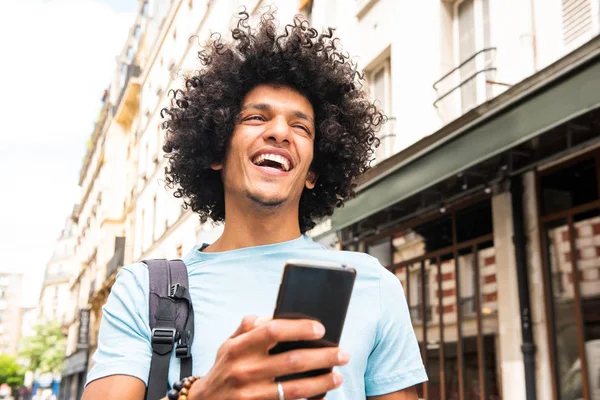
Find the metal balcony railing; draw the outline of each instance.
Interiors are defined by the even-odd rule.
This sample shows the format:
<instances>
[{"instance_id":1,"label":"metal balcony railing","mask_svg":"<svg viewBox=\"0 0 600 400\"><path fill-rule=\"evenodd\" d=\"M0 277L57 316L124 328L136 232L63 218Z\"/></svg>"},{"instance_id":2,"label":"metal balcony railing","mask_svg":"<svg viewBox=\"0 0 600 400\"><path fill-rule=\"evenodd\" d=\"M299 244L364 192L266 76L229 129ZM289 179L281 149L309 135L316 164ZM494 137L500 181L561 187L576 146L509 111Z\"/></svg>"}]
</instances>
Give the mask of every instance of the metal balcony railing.
<instances>
[{"instance_id":1,"label":"metal balcony railing","mask_svg":"<svg viewBox=\"0 0 600 400\"><path fill-rule=\"evenodd\" d=\"M433 87L439 94L440 90L439 85L443 82L452 77L454 73L458 72L469 63L473 61L477 61L477 57L482 54L484 55L484 61L479 68L476 66L474 71L468 76L460 80L460 82L438 96L433 105L437 108L439 103L453 93L461 88L466 84L484 73L492 72L498 70L495 66L495 57L496 47L488 47L478 51L463 61L458 65L439 79L433 84Z\"/></svg>"}]
</instances>

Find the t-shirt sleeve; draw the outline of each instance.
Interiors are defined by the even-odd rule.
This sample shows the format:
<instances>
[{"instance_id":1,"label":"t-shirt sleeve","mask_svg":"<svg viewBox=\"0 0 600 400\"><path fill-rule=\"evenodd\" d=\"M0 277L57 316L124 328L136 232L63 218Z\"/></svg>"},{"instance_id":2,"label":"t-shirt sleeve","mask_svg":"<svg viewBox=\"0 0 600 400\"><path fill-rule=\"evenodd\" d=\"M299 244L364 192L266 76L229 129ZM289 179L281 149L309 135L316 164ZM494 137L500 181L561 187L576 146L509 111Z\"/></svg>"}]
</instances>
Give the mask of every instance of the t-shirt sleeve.
<instances>
[{"instance_id":1,"label":"t-shirt sleeve","mask_svg":"<svg viewBox=\"0 0 600 400\"><path fill-rule=\"evenodd\" d=\"M93 357L94 364L88 374L86 385L97 379L113 375L128 375L138 378L147 384L152 352L150 340L148 295L147 284L143 285L143 280L147 280L147 269L138 264L130 267L124 267L118 274L106 303L103 307L103 313L98 336L98 345Z\"/></svg>"},{"instance_id":2,"label":"t-shirt sleeve","mask_svg":"<svg viewBox=\"0 0 600 400\"><path fill-rule=\"evenodd\" d=\"M381 313L378 325L375 343L368 360L368 365L365 375L365 387L367 396L376 396L395 392L428 380L423 364L419 347L411 321L404 291L397 277L380 266L380 291Z\"/></svg>"}]
</instances>

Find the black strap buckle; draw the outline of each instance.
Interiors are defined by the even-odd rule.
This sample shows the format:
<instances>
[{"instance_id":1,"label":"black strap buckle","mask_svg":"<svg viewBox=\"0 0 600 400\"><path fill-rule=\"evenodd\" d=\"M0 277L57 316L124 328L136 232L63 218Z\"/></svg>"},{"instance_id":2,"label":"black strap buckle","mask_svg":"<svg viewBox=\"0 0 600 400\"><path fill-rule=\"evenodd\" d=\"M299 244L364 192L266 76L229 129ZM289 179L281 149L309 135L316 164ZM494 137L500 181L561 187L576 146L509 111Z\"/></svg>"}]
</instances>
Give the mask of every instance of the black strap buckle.
<instances>
[{"instance_id":1,"label":"black strap buckle","mask_svg":"<svg viewBox=\"0 0 600 400\"><path fill-rule=\"evenodd\" d=\"M172 328L155 328L152 330L151 341L153 351L159 354L166 354L172 351L175 342L177 338L177 334L176 329Z\"/></svg>"},{"instance_id":2,"label":"black strap buckle","mask_svg":"<svg viewBox=\"0 0 600 400\"><path fill-rule=\"evenodd\" d=\"M175 328L154 328L152 331L152 337L151 335L152 344L173 344L176 339L177 333Z\"/></svg>"},{"instance_id":3,"label":"black strap buckle","mask_svg":"<svg viewBox=\"0 0 600 400\"><path fill-rule=\"evenodd\" d=\"M191 356L191 351L189 343L189 340L191 335L192 334L188 331L185 330L181 332L179 343L176 346L176 351L175 351L177 359L178 358L186 358Z\"/></svg>"},{"instance_id":4,"label":"black strap buckle","mask_svg":"<svg viewBox=\"0 0 600 400\"><path fill-rule=\"evenodd\" d=\"M178 344L176 347L176 351L175 351L177 359L178 358L187 358L191 356L190 349L190 347L186 344Z\"/></svg>"}]
</instances>

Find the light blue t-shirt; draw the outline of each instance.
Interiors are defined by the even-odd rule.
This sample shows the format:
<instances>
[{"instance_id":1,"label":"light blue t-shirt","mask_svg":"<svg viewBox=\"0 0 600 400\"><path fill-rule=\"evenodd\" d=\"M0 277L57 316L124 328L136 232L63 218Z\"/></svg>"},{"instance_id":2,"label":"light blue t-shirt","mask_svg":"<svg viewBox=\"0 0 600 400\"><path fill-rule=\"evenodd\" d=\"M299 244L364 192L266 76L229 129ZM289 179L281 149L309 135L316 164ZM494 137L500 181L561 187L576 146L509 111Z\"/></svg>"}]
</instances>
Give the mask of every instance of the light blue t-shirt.
<instances>
[{"instance_id":1,"label":"light blue t-shirt","mask_svg":"<svg viewBox=\"0 0 600 400\"><path fill-rule=\"evenodd\" d=\"M411 322L405 296L399 280L374 258L362 253L331 251L304 235L297 239L278 244L253 247L218 253L203 253L197 246L183 259L188 266L190 291L195 315L195 335L192 347L194 375L204 376L213 365L218 348L233 334L245 315L272 316L285 261L292 259L302 259L337 262L356 268L357 275L339 347L349 352L352 358L347 365L336 369L345 377L342 386L326 395L328 400L352 400L395 392L427 380L418 345ZM111 375L120 374L136 376L147 384L152 351L150 340L148 294L149 278L146 264L138 263L121 269L103 310L97 349L93 357L94 364L87 377L88 382ZM169 384L179 379L179 360L172 355L169 373Z\"/></svg>"}]
</instances>

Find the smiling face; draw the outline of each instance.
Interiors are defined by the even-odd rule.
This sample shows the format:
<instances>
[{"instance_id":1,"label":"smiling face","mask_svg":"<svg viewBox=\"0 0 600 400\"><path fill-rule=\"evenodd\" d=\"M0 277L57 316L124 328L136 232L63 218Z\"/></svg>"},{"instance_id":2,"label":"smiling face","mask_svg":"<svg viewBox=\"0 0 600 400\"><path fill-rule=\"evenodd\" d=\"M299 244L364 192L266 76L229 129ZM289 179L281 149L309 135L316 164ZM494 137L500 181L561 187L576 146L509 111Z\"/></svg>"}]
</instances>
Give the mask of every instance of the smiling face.
<instances>
[{"instance_id":1,"label":"smiling face","mask_svg":"<svg viewBox=\"0 0 600 400\"><path fill-rule=\"evenodd\" d=\"M315 132L313 107L306 97L291 88L268 85L260 85L248 92L241 105L241 111L231 138L224 163L212 165L214 170L222 170L226 204L229 197L250 199L254 205L271 208L287 204L297 208L303 189L313 189L317 177L309 170L313 159L313 151Z\"/></svg>"}]
</instances>

